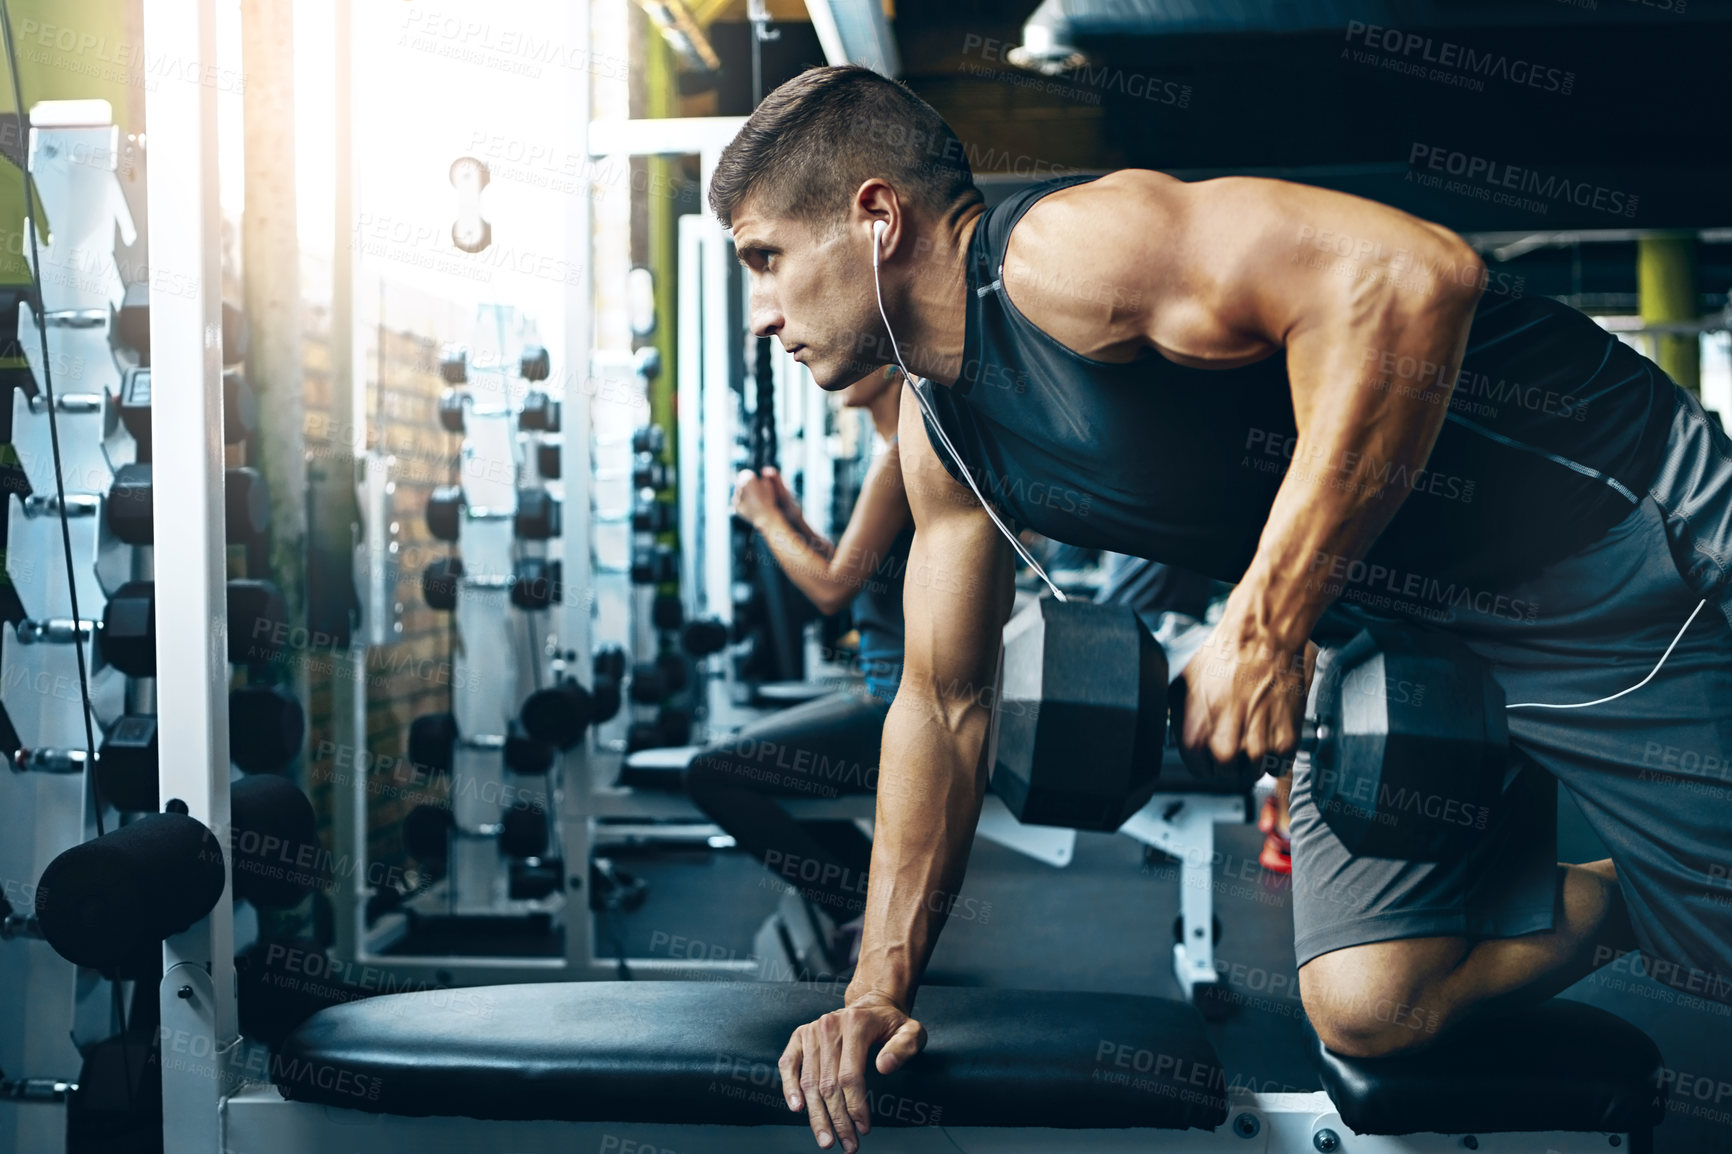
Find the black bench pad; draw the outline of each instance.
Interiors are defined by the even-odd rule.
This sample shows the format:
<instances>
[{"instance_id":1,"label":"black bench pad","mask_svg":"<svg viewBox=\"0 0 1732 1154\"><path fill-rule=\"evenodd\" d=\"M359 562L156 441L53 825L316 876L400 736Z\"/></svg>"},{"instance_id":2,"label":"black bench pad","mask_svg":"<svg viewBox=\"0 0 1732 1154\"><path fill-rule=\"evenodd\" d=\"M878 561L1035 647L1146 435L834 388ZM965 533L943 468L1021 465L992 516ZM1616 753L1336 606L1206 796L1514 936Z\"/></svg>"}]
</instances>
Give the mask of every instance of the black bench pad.
<instances>
[{"instance_id":1,"label":"black bench pad","mask_svg":"<svg viewBox=\"0 0 1732 1154\"><path fill-rule=\"evenodd\" d=\"M335 1006L314 1014L286 1039L273 1061L273 1077L283 1097L383 1114L467 1116L480 1119L742 1125L807 1124L785 1106L776 1065L793 1029L843 1004L829 989L788 984L691 982L576 982L494 986L385 995ZM885 1078L868 1068L868 1095L875 1125L1213 1128L1226 1119L1225 1076L1194 1008L1178 1001L1127 995L931 987L920 991L915 1014L929 1032L928 1048L902 1070Z\"/></svg>"},{"instance_id":2,"label":"black bench pad","mask_svg":"<svg viewBox=\"0 0 1732 1154\"><path fill-rule=\"evenodd\" d=\"M1375 1059L1347 1059L1328 1050L1311 1035L1324 1086L1346 1124L1360 1134L1393 1135L1435 1131L1447 1133L1545 1131L1643 1132L1660 1123L1665 1111L1660 1077L1663 1061L1657 1046L1643 1031L1611 1013L1583 1003L1555 999L1526 1010L1460 1028L1422 1051Z\"/></svg>"}]
</instances>

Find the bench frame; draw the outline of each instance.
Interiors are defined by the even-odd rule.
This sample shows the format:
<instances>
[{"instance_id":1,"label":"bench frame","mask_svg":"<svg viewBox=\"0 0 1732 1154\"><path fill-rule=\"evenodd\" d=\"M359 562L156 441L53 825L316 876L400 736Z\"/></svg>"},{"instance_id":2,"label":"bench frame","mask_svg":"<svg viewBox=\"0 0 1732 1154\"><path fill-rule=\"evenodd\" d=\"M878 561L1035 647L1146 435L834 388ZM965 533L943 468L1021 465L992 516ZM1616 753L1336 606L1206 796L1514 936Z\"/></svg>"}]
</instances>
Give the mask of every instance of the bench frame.
<instances>
[{"instance_id":1,"label":"bench frame","mask_svg":"<svg viewBox=\"0 0 1732 1154\"><path fill-rule=\"evenodd\" d=\"M1338 1151L1342 1154L1443 1154L1472 1148L1484 1154L1602 1154L1613 1149L1648 1154L1648 1137L1584 1132L1497 1133L1466 1135L1359 1136L1343 1125L1326 1094L1232 1092L1227 1123L1214 1131L1133 1129L1094 1130L931 1126L876 1128L861 1144L865 1154L1200 1154L1308 1154L1313 1151ZM273 1086L251 1086L224 1102L226 1153L245 1154L465 1154L478 1149L509 1151L513 1154L571 1154L574 1150L602 1154L813 1154L818 1148L804 1126L758 1127L589 1122L492 1122L450 1117L411 1118L384 1116L283 1100Z\"/></svg>"}]
</instances>

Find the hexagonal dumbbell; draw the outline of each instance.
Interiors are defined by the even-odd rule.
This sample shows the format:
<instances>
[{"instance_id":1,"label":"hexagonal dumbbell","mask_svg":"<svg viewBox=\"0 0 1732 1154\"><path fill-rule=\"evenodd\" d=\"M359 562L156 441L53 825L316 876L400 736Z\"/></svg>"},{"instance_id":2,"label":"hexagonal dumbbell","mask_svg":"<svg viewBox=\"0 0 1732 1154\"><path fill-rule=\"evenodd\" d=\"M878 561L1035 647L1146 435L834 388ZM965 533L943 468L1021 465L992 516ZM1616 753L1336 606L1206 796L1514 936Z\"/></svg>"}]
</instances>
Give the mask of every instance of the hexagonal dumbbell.
<instances>
[{"instance_id":1,"label":"hexagonal dumbbell","mask_svg":"<svg viewBox=\"0 0 1732 1154\"><path fill-rule=\"evenodd\" d=\"M518 562L509 593L511 603L521 609L532 611L542 610L563 601L562 576L562 562L559 558L525 557Z\"/></svg>"},{"instance_id":2,"label":"hexagonal dumbbell","mask_svg":"<svg viewBox=\"0 0 1732 1154\"><path fill-rule=\"evenodd\" d=\"M546 540L560 535L562 528L562 504L548 489L537 487L519 490L517 496L517 506L513 525L515 536L525 540Z\"/></svg>"},{"instance_id":3,"label":"hexagonal dumbbell","mask_svg":"<svg viewBox=\"0 0 1732 1154\"><path fill-rule=\"evenodd\" d=\"M520 357L519 368L520 375L523 379L536 382L548 380L551 370L551 360L547 349L539 344L525 345Z\"/></svg>"},{"instance_id":4,"label":"hexagonal dumbbell","mask_svg":"<svg viewBox=\"0 0 1732 1154\"><path fill-rule=\"evenodd\" d=\"M424 569L421 580L423 598L429 607L437 611L447 612L455 609L464 573L463 563L460 558L452 556L436 559Z\"/></svg>"},{"instance_id":5,"label":"hexagonal dumbbell","mask_svg":"<svg viewBox=\"0 0 1732 1154\"><path fill-rule=\"evenodd\" d=\"M153 543L154 531L152 465L132 463L118 469L103 508L105 519L110 530L120 541L133 546L149 546ZM255 469L243 467L225 470L225 523L227 540L231 544L249 544L263 540L270 527L270 502L268 489L262 475Z\"/></svg>"},{"instance_id":6,"label":"hexagonal dumbbell","mask_svg":"<svg viewBox=\"0 0 1732 1154\"><path fill-rule=\"evenodd\" d=\"M156 676L156 620L153 581L137 581L125 583L105 605L98 633L98 651L106 662L132 678ZM287 608L281 592L270 582L237 578L227 583L228 659L237 664L268 661L281 649L287 630ZM20 640L72 641L75 634L72 622L26 622L18 626Z\"/></svg>"},{"instance_id":7,"label":"hexagonal dumbbell","mask_svg":"<svg viewBox=\"0 0 1732 1154\"><path fill-rule=\"evenodd\" d=\"M518 422L520 430L527 432L558 433L561 428L560 420L561 416L559 403L543 390L531 389L526 393Z\"/></svg>"},{"instance_id":8,"label":"hexagonal dumbbell","mask_svg":"<svg viewBox=\"0 0 1732 1154\"><path fill-rule=\"evenodd\" d=\"M466 498L460 486L448 485L435 488L429 496L426 512L426 522L430 533L435 539L448 542L456 542L459 538Z\"/></svg>"},{"instance_id":9,"label":"hexagonal dumbbell","mask_svg":"<svg viewBox=\"0 0 1732 1154\"><path fill-rule=\"evenodd\" d=\"M678 580L678 553L670 547L663 544L633 549L630 577L633 584L644 585L654 585Z\"/></svg>"}]
</instances>

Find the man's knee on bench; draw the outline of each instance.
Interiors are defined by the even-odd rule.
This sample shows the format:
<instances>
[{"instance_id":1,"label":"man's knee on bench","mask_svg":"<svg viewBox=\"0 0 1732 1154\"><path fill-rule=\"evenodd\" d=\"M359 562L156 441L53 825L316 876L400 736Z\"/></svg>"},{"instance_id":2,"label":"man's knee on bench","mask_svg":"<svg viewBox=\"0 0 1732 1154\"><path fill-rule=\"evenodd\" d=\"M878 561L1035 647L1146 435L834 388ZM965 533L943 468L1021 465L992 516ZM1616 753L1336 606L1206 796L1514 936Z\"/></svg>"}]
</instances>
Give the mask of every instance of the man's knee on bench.
<instances>
[{"instance_id":1,"label":"man's knee on bench","mask_svg":"<svg viewBox=\"0 0 1732 1154\"><path fill-rule=\"evenodd\" d=\"M1336 950L1313 959L1299 970L1301 1000L1312 1027L1327 1048L1345 1057L1373 1058L1422 1048L1437 1039L1447 1016L1439 981L1467 951L1465 939L1427 938L1378 942Z\"/></svg>"}]
</instances>

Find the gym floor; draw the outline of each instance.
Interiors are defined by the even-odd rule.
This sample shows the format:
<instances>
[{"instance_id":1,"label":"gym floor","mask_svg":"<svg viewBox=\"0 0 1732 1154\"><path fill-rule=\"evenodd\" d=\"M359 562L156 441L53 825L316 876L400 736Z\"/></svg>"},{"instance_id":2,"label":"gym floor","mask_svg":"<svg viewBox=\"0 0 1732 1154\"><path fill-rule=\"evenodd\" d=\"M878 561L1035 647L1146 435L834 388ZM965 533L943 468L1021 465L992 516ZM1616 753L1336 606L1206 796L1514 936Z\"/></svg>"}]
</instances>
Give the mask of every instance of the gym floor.
<instances>
[{"instance_id":1,"label":"gym floor","mask_svg":"<svg viewBox=\"0 0 1732 1154\"><path fill-rule=\"evenodd\" d=\"M940 941L926 980L929 985L1062 989L1180 996L1169 965L1173 922L1178 913L1177 866L1167 862L1145 863L1140 845L1122 836L1081 833L1071 865L1058 870L983 839L977 840L959 908ZM1288 879L1266 873L1256 864L1262 836L1250 825L1218 827L1214 898L1222 932L1215 957L1230 990L1227 1015L1208 1027L1231 1085L1278 1093L1321 1088L1307 1055L1293 952ZM612 855L651 884L647 902L635 913L597 915L598 953L623 947L626 957L708 956L750 958L754 933L780 897L777 881L742 852L654 849ZM1732 1153L1732 1059L1722 1042L1732 1034L1732 1007L1721 1030L1702 1029L1702 1009L1681 1007L1669 987L1607 967L1569 990L1564 996L1603 1007L1638 1025L1655 1039L1675 1076L1666 1120L1656 1133L1655 1154ZM1585 862L1607 856L1571 800L1563 796L1559 808L1559 860Z\"/></svg>"}]
</instances>

